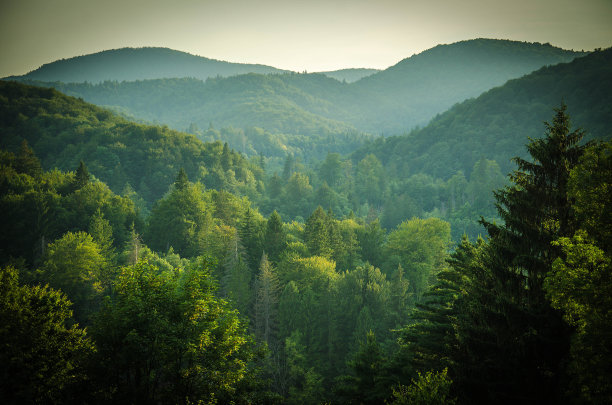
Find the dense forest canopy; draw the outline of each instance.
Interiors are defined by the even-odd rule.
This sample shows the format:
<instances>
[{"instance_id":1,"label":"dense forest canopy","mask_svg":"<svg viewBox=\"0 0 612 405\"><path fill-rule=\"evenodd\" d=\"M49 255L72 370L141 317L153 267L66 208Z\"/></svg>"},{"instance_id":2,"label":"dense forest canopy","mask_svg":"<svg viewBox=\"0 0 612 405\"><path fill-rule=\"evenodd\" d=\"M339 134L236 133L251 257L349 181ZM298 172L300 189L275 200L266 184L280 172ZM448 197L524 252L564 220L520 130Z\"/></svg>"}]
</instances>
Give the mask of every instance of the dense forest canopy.
<instances>
[{"instance_id":1,"label":"dense forest canopy","mask_svg":"<svg viewBox=\"0 0 612 405\"><path fill-rule=\"evenodd\" d=\"M612 149L610 128L610 50L598 51L563 65L549 66L457 105L432 120L430 125L401 136L375 140L325 115L341 111L343 91L376 85L394 74L429 61L447 65L450 57L460 66L463 56L478 59L480 69L510 59L517 72L534 62L578 55L548 45L477 40L439 47L351 84L317 74L252 75L210 79L206 83L193 78L53 85L160 105L170 90L179 98L165 99L165 108L242 115L245 126L189 125L184 133L166 126L138 123L57 90L0 80L0 395L6 403L484 404L606 403L612 395L610 328L612 314ZM275 115L285 132L268 129L248 121ZM224 112L214 98L247 106ZM209 99L196 97L203 88L216 90ZM381 103L377 95L366 102Z\"/></svg>"}]
</instances>

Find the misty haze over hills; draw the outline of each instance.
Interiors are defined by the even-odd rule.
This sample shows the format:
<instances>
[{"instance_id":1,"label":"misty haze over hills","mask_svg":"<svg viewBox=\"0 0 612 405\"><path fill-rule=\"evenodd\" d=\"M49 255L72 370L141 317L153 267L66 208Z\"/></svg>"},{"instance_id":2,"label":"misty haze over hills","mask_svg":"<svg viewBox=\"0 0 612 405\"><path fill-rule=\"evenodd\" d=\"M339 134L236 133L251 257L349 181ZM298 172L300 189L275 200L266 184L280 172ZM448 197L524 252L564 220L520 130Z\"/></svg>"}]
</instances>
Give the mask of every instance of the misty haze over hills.
<instances>
[{"instance_id":1,"label":"misty haze over hills","mask_svg":"<svg viewBox=\"0 0 612 405\"><path fill-rule=\"evenodd\" d=\"M4 367L0 395L8 403L179 403L362 404L506 404L608 403L612 393L609 360L612 313L612 293L612 48L584 54L540 44L480 39L438 46L381 71L353 69L321 73L282 72L266 66L228 64L161 48L115 50L53 63L16 80L0 80L0 313L0 362ZM78 83L34 79L52 72L59 78L126 78Z\"/></svg>"},{"instance_id":2,"label":"misty haze over hills","mask_svg":"<svg viewBox=\"0 0 612 405\"><path fill-rule=\"evenodd\" d=\"M88 69L99 72L90 76L90 82L101 79L100 71L114 72L121 65L119 55L126 55L125 73L115 72L115 79L138 74L137 64L150 64L154 56L160 66L174 66L174 71L168 68L164 74L174 74L178 77L188 76L184 72L194 72L193 63L215 63L226 70L217 70L215 77L230 75L232 66L174 51L152 48L112 51L50 64L21 78L28 81L64 77L63 83L46 83L66 93L100 105L110 106L140 119L165 124L182 131L193 124L205 129L211 123L218 127L234 127L257 126L274 133L308 134L313 132L358 130L364 132L389 135L406 132L417 126L424 126L430 119L457 103L544 66L569 61L583 53L563 50L550 45L501 40L478 39L438 46L406 59L387 69L350 83L343 83L319 74L299 74L291 73L222 77L200 81L165 80L161 79L132 82L107 82L93 85L68 83L83 80ZM346 78L348 74L366 73L360 69L341 72ZM154 73L145 70L138 79L146 79ZM247 71L253 65L237 65ZM181 75L178 67L187 60ZM80 69L84 72L79 76L75 72ZM341 77L329 71L330 76Z\"/></svg>"}]
</instances>

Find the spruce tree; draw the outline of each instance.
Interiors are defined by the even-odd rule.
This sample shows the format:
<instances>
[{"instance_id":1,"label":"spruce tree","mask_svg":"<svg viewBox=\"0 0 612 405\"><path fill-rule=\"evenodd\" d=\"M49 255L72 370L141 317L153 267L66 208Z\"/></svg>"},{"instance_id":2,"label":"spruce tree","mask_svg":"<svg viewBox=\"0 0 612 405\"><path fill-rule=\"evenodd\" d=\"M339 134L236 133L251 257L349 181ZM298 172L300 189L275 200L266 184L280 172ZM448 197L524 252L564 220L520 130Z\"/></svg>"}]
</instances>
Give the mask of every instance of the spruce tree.
<instances>
[{"instance_id":1,"label":"spruce tree","mask_svg":"<svg viewBox=\"0 0 612 405\"><path fill-rule=\"evenodd\" d=\"M474 385L485 385L489 395L483 400L530 403L552 403L560 401L562 363L569 351L569 330L558 312L552 308L543 288L543 281L552 268L552 263L561 253L559 247L551 243L559 238L572 235L576 229L567 195L568 181L571 169L576 166L585 146L578 145L584 134L581 130L571 132L566 106L562 105L556 112L552 124L546 123L546 137L539 139L532 139L527 147L533 161L515 158L518 168L510 177L512 184L495 193L499 215L503 221L503 226L481 220L491 236L488 250L483 257L483 272L474 282L475 287L468 294L464 314L471 313L460 335L466 357L470 357L474 364L481 364L480 374L468 373ZM491 285L482 284L488 278ZM495 365L487 370L486 364Z\"/></svg>"},{"instance_id":2,"label":"spruce tree","mask_svg":"<svg viewBox=\"0 0 612 405\"><path fill-rule=\"evenodd\" d=\"M76 189L80 189L89 183L90 177L87 167L83 161L81 160L78 168L75 174L75 187Z\"/></svg>"}]
</instances>

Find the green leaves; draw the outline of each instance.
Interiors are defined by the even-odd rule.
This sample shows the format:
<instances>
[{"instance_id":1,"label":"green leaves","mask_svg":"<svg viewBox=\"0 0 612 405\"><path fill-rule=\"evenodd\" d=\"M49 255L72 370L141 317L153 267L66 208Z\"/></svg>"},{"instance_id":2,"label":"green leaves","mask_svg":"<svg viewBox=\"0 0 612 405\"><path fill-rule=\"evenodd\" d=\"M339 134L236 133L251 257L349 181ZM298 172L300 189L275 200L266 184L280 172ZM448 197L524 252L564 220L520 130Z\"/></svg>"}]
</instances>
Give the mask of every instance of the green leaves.
<instances>
[{"instance_id":1,"label":"green leaves","mask_svg":"<svg viewBox=\"0 0 612 405\"><path fill-rule=\"evenodd\" d=\"M173 272L160 273L157 268L146 262L123 268L117 284L116 299L108 304L97 317L92 332L98 346L102 368L99 373L108 373L98 376L107 382L105 389L116 400L181 402L190 398L208 401L214 398L230 398L238 383L248 374L247 366L253 355L249 341L235 313L213 295L214 287L205 261L199 261L182 271L177 269ZM130 376L139 376L134 381Z\"/></svg>"},{"instance_id":2,"label":"green leaves","mask_svg":"<svg viewBox=\"0 0 612 405\"><path fill-rule=\"evenodd\" d=\"M83 399L78 397L76 386L87 378L84 366L87 358L94 351L92 343L87 337L85 331L76 325L70 326L72 313L70 309L71 303L62 292L43 286L22 286L18 284L18 272L13 267L0 268L0 395L6 403L76 403Z\"/></svg>"}]
</instances>

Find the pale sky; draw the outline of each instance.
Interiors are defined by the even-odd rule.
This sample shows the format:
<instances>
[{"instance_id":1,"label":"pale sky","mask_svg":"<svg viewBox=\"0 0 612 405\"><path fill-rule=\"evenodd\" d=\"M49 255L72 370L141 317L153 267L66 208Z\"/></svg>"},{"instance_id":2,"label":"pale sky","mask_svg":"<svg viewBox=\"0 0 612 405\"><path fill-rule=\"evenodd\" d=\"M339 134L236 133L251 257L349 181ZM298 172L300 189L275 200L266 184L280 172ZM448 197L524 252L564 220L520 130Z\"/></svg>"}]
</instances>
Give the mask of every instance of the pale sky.
<instances>
[{"instance_id":1,"label":"pale sky","mask_svg":"<svg viewBox=\"0 0 612 405\"><path fill-rule=\"evenodd\" d=\"M354 67L386 68L405 58L441 43L451 43L472 38L493 38L548 43L567 49L585 50L612 47L612 0L369 0L72 0L0 0L0 77L23 74L55 60L123 47L157 46L175 49L210 58L245 63L259 63L296 71L320 71Z\"/></svg>"}]
</instances>

